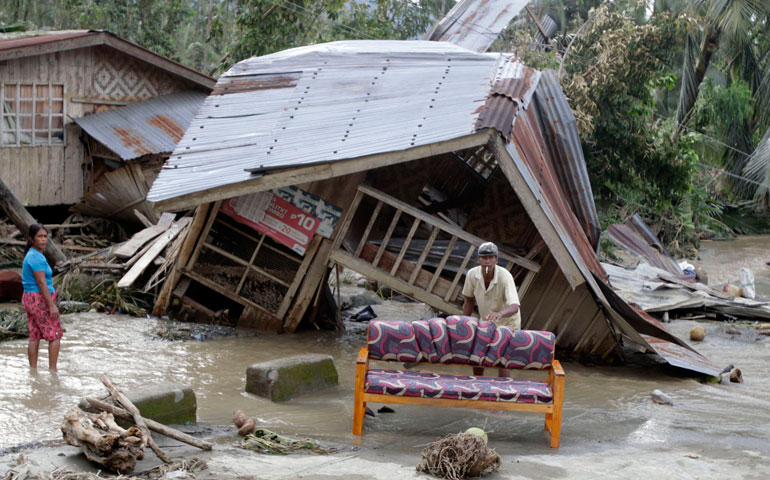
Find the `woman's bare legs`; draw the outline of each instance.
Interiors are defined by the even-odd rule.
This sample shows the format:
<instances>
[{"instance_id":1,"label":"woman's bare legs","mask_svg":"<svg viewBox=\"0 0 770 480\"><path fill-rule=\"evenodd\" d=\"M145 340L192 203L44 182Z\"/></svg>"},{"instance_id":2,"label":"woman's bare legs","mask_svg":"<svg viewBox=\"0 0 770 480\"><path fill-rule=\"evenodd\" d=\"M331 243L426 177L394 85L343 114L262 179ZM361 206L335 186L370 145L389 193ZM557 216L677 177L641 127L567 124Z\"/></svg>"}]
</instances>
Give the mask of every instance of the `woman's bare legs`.
<instances>
[{"instance_id":1,"label":"woman's bare legs","mask_svg":"<svg viewBox=\"0 0 770 480\"><path fill-rule=\"evenodd\" d=\"M39 344L40 340L29 340L28 347L28 354L29 364L31 368L37 368L38 353L39 349Z\"/></svg>"},{"instance_id":2,"label":"woman's bare legs","mask_svg":"<svg viewBox=\"0 0 770 480\"><path fill-rule=\"evenodd\" d=\"M52 371L57 371L57 364L60 347L60 339L57 339L49 343L48 349L49 355L49 369Z\"/></svg>"}]
</instances>

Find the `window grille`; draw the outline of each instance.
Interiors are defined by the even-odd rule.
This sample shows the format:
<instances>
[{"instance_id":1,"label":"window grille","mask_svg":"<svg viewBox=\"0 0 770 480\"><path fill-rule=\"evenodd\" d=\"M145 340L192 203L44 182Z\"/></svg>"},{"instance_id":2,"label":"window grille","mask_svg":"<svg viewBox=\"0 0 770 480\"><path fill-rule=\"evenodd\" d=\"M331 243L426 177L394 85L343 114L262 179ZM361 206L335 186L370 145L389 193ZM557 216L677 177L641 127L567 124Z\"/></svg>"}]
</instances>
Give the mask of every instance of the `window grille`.
<instances>
[{"instance_id":1,"label":"window grille","mask_svg":"<svg viewBox=\"0 0 770 480\"><path fill-rule=\"evenodd\" d=\"M485 180L489 180L496 169L498 165L494 155L483 146L475 150L468 150L459 153L459 157L478 174Z\"/></svg>"},{"instance_id":2,"label":"window grille","mask_svg":"<svg viewBox=\"0 0 770 480\"><path fill-rule=\"evenodd\" d=\"M64 125L65 119L64 86L48 83L0 83L0 146L48 146L65 144L65 132Z\"/></svg>"}]
</instances>

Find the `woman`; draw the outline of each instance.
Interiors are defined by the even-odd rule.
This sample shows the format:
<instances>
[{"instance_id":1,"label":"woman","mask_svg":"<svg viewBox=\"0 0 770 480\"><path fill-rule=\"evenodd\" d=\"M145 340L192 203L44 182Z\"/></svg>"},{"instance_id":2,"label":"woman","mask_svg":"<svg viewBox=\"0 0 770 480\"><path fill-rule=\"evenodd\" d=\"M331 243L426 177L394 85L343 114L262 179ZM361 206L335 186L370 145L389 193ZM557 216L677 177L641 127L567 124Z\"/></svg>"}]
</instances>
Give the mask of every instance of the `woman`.
<instances>
[{"instance_id":1,"label":"woman","mask_svg":"<svg viewBox=\"0 0 770 480\"><path fill-rule=\"evenodd\" d=\"M43 254L48 242L48 231L41 224L32 224L29 229L29 234L31 246L28 250L23 263L22 274L23 292L22 303L26 312L30 334L28 348L29 363L31 368L37 368L39 345L41 337L48 341L49 363L49 370L56 371L61 339L63 332L60 321L52 279L52 270Z\"/></svg>"}]
</instances>

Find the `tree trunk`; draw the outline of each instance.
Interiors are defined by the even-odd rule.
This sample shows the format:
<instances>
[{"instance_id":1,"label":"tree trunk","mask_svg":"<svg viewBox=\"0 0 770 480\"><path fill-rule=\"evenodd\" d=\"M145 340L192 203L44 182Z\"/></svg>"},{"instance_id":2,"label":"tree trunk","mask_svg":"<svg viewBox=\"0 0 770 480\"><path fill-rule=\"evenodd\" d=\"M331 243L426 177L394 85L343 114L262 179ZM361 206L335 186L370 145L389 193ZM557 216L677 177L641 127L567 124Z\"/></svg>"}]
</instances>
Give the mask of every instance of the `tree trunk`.
<instances>
[{"instance_id":1,"label":"tree trunk","mask_svg":"<svg viewBox=\"0 0 770 480\"><path fill-rule=\"evenodd\" d=\"M37 223L35 220L13 194L3 181L0 179L0 206L19 230L25 237L28 235L30 225ZM44 253L49 263L54 266L58 263L66 260L66 258L61 250L49 239L46 249Z\"/></svg>"},{"instance_id":2,"label":"tree trunk","mask_svg":"<svg viewBox=\"0 0 770 480\"><path fill-rule=\"evenodd\" d=\"M691 95L684 95L680 96L680 102L677 109L676 127L672 139L675 142L683 131L690 119L694 107L697 100L699 87L704 78L712 57L718 46L721 31L718 26L710 24L706 27L700 46L698 57L694 68L693 79L693 91ZM683 78L682 88L684 92L685 87Z\"/></svg>"}]
</instances>

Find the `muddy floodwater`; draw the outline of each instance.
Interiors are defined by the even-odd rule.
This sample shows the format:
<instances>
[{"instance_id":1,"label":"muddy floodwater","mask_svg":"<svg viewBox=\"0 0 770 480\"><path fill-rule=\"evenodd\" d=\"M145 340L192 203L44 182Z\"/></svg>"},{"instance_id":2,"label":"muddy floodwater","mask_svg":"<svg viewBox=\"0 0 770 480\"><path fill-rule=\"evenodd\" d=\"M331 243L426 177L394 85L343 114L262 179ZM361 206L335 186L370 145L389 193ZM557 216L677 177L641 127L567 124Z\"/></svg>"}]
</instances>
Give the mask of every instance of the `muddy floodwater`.
<instances>
[{"instance_id":1,"label":"muddy floodwater","mask_svg":"<svg viewBox=\"0 0 770 480\"><path fill-rule=\"evenodd\" d=\"M197 396L199 423L228 425L235 408L257 418L259 425L284 434L305 436L340 445L344 453L311 468L315 472L363 469L350 461L367 461L371 470L350 478L418 478L414 470L421 448L440 437L476 426L490 430L489 443L504 458L501 472L491 478L618 478L657 475L661 478L767 478L770 473L770 377L770 337L756 335L753 324L738 323L739 335L726 333L727 324L720 322L675 321L667 325L673 333L685 339L693 325L704 325L708 334L705 341L692 346L719 366L733 364L743 370L743 384L714 384L663 364L652 364L648 356L630 353L628 365L592 367L568 361L563 365L567 373L561 449L548 449L542 415L394 405L395 412L365 418L364 434L359 441L351 435L354 362L357 351L364 343L363 334L336 335L330 332L230 337L207 341L162 341L153 336L160 322L119 315L73 314L64 316L65 333L57 375L41 368L35 374L27 367L26 340L0 342L0 450L29 443L60 438L59 425L65 412L85 396L102 396L105 391L97 376L106 372L122 390L166 380L192 386ZM301 353L324 353L333 355L341 379L338 387L278 404L244 393L245 371L249 364ZM649 394L657 388L674 400L674 406L653 404ZM267 475L259 478L297 478L287 470L282 476ZM237 471L237 466L227 465L234 474L247 475L258 472ZM754 272L759 281L768 281L759 268ZM41 348L41 365L47 365L47 352ZM304 478L339 478L318 473ZM369 405L376 411L381 405Z\"/></svg>"},{"instance_id":2,"label":"muddy floodwater","mask_svg":"<svg viewBox=\"0 0 770 480\"><path fill-rule=\"evenodd\" d=\"M770 236L764 235L753 235L751 236L743 236L733 240L725 241L702 241L699 253L700 263L707 267L707 271L709 278L709 284L719 286L728 283L739 284L739 270L745 267L751 270L755 278L756 295L766 298L770 298Z\"/></svg>"}]
</instances>

